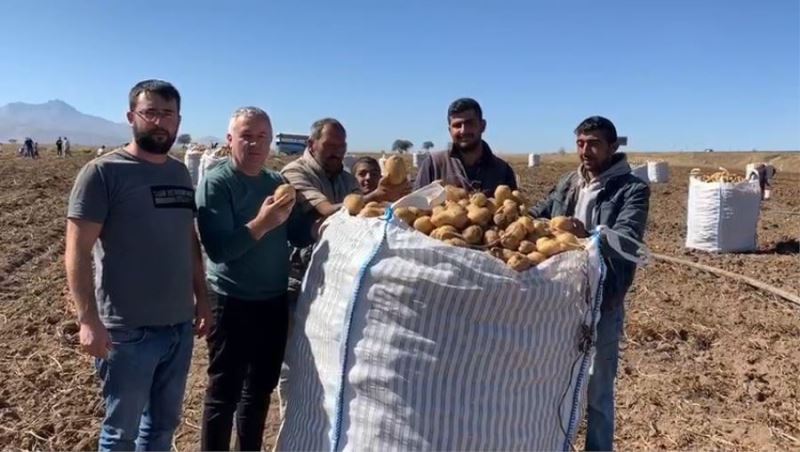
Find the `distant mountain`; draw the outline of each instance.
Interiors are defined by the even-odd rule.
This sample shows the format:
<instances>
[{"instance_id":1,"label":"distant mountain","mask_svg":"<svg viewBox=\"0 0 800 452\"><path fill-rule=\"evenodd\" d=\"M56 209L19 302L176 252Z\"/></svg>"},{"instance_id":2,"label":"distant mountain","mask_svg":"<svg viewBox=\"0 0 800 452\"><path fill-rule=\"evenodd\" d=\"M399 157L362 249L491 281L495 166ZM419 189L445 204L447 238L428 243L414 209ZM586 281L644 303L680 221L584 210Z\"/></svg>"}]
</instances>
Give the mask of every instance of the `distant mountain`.
<instances>
[{"instance_id":1,"label":"distant mountain","mask_svg":"<svg viewBox=\"0 0 800 452\"><path fill-rule=\"evenodd\" d=\"M66 136L75 145L105 145L110 148L130 141L131 133L130 126L126 124L116 123L103 118L82 113L70 105L60 100L52 100L42 104L29 104L20 102L10 103L0 108L0 141L6 142L10 139L16 139L20 142L28 136L41 143L54 143L59 136Z\"/></svg>"},{"instance_id":2,"label":"distant mountain","mask_svg":"<svg viewBox=\"0 0 800 452\"><path fill-rule=\"evenodd\" d=\"M204 145L208 145L214 142L218 143L222 146L225 142L225 139L220 138L212 136L194 137L193 135L192 140L193 142Z\"/></svg>"}]
</instances>

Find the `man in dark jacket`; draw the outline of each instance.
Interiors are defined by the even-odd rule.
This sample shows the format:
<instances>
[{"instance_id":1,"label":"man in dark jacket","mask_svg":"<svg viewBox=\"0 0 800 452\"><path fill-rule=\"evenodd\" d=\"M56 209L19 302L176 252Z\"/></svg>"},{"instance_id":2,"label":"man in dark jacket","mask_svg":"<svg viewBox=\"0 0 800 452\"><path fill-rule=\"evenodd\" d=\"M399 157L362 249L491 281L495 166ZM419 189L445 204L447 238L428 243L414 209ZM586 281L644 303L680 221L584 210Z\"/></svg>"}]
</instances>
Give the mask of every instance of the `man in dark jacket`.
<instances>
[{"instance_id":1,"label":"man in dark jacket","mask_svg":"<svg viewBox=\"0 0 800 452\"><path fill-rule=\"evenodd\" d=\"M551 218L557 216L570 216L581 220L589 232L601 224L618 233L639 241L643 239L648 215L650 191L648 185L632 175L625 154L616 152L618 147L616 130L612 122L603 117L593 116L583 121L575 130L577 150L581 163L578 170L565 175L545 200L532 209L531 214L537 218ZM624 311L624 298L634 278L636 265L621 256L604 242L602 248L606 269L600 318L597 328L596 356L588 390L588 419L586 443L586 450L611 450L613 446L614 428L614 388L619 352L619 341L623 331ZM635 254L631 243L623 243L623 252Z\"/></svg>"},{"instance_id":2,"label":"man in dark jacket","mask_svg":"<svg viewBox=\"0 0 800 452\"><path fill-rule=\"evenodd\" d=\"M447 184L458 186L471 191L482 191L488 196L493 196L495 190L498 185L507 185L513 189L518 189L514 172L509 164L495 155L486 142L481 139L487 123L482 116L482 109L476 100L468 98L462 98L453 102L448 109L448 124L452 142L449 149L433 153L421 163L414 186L415 190L427 185L436 180L440 180Z\"/></svg>"}]
</instances>

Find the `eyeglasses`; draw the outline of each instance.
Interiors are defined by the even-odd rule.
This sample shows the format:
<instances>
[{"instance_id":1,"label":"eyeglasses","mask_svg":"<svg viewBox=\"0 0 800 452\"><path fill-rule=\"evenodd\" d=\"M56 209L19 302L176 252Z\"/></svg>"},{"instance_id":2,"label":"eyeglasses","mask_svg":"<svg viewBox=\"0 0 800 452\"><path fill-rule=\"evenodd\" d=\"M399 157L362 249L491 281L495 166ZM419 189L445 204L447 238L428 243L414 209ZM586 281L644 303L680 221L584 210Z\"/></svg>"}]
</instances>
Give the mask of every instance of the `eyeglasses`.
<instances>
[{"instance_id":1,"label":"eyeglasses","mask_svg":"<svg viewBox=\"0 0 800 452\"><path fill-rule=\"evenodd\" d=\"M133 112L143 119L149 122L154 122L160 119L170 121L175 119L177 115L174 111L167 110L163 111L152 109L140 111L135 111Z\"/></svg>"}]
</instances>

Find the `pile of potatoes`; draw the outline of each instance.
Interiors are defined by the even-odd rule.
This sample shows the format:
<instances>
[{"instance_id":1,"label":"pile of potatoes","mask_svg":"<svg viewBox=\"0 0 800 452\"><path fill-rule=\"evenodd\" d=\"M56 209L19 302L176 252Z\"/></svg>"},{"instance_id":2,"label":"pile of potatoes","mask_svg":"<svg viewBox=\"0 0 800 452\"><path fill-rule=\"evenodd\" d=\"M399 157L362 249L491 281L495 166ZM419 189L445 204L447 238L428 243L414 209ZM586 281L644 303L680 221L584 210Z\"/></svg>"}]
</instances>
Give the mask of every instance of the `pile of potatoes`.
<instances>
[{"instance_id":1,"label":"pile of potatoes","mask_svg":"<svg viewBox=\"0 0 800 452\"><path fill-rule=\"evenodd\" d=\"M586 237L583 225L576 219L565 217L557 217L550 220L535 219L528 215L528 203L519 191L512 191L508 186L502 185L496 188L493 199L481 193L469 194L466 190L452 186L446 186L447 199L444 205L435 207L430 212L412 207L400 207L395 210L394 215L417 231L451 245L483 250L506 263L511 268L518 271L524 271L562 252L585 248L581 240ZM350 214L362 217L378 217L383 215L389 203L364 202L360 195L349 195L343 203Z\"/></svg>"},{"instance_id":2,"label":"pile of potatoes","mask_svg":"<svg viewBox=\"0 0 800 452\"><path fill-rule=\"evenodd\" d=\"M721 167L719 171L709 175L703 174L701 170L696 168L691 171L690 176L694 177L704 182L711 183L738 183L743 182L747 179L744 176L730 173L729 171Z\"/></svg>"}]
</instances>

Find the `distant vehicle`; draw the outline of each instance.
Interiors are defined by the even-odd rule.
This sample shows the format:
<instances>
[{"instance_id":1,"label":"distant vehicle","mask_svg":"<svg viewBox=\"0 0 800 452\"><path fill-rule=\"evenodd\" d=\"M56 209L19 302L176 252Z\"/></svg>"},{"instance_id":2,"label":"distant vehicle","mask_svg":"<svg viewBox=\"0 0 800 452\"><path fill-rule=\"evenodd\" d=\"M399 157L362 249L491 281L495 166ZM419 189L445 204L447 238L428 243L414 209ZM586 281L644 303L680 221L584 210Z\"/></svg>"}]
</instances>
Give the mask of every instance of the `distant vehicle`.
<instances>
[{"instance_id":1,"label":"distant vehicle","mask_svg":"<svg viewBox=\"0 0 800 452\"><path fill-rule=\"evenodd\" d=\"M275 149L278 153L286 155L294 155L303 153L307 144L309 136L305 135L291 134L280 133L276 135Z\"/></svg>"},{"instance_id":2,"label":"distant vehicle","mask_svg":"<svg viewBox=\"0 0 800 452\"><path fill-rule=\"evenodd\" d=\"M714 152L713 149L709 148L707 148L703 151L706 152Z\"/></svg>"}]
</instances>

